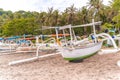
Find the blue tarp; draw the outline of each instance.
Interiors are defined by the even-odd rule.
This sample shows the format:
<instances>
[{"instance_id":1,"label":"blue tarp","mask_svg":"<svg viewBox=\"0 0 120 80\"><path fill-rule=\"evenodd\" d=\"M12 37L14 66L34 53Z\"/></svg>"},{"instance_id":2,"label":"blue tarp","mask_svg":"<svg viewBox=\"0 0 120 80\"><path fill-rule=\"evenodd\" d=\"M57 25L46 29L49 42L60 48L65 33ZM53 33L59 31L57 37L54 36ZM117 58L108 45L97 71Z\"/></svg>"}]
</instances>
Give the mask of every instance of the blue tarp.
<instances>
[{"instance_id":1,"label":"blue tarp","mask_svg":"<svg viewBox=\"0 0 120 80\"><path fill-rule=\"evenodd\" d=\"M7 40L11 40L16 39L21 37L19 36L15 36L7 38Z\"/></svg>"},{"instance_id":2,"label":"blue tarp","mask_svg":"<svg viewBox=\"0 0 120 80\"><path fill-rule=\"evenodd\" d=\"M0 38L0 40L4 40L4 38Z\"/></svg>"}]
</instances>

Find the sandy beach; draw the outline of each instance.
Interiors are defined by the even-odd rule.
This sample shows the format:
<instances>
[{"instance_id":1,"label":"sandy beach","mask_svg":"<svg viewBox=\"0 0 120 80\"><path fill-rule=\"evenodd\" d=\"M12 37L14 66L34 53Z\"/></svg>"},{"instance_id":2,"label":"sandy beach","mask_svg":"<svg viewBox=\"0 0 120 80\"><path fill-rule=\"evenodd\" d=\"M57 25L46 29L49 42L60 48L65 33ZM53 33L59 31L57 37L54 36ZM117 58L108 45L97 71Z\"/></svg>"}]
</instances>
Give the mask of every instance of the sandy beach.
<instances>
[{"instance_id":1,"label":"sandy beach","mask_svg":"<svg viewBox=\"0 0 120 80\"><path fill-rule=\"evenodd\" d=\"M7 64L11 61L22 59L29 58L35 55L35 53L20 53L22 54L18 54L2 55L0 57L0 80L120 80L120 67L117 66L117 61L120 60L120 53L112 54L99 55L97 54L89 58L84 60L83 62L79 63L69 63L69 62L64 60L61 56L62 55L57 55L50 57L40 59L36 61L32 62L25 63L12 66L10 66Z\"/></svg>"}]
</instances>

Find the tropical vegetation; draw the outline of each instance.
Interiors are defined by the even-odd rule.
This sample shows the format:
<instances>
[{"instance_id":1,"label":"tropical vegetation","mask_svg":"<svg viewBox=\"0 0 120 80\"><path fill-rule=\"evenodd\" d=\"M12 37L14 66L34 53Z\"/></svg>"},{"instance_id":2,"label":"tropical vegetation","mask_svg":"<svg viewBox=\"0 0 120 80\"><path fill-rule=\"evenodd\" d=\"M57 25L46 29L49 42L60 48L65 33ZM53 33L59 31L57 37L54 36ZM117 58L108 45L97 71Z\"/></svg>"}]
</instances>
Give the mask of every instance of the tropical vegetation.
<instances>
[{"instance_id":1,"label":"tropical vegetation","mask_svg":"<svg viewBox=\"0 0 120 80\"><path fill-rule=\"evenodd\" d=\"M116 27L119 32L120 28L120 0L112 0L110 3L109 1L109 5L105 5L103 4L103 0L89 0L88 4L79 9L74 6L74 4L69 7L68 7L62 12L61 12L58 10L54 10L54 8L48 8L48 11L46 12L36 12L24 11L22 10L14 12L10 11L6 11L2 9L0 9L0 36L11 36L27 34L35 35L44 34L48 34L55 33L55 31L53 30L48 30L42 31L42 26L61 26L70 24L73 25L78 25L92 22L93 17L95 20L96 21L102 21L102 26L98 26L97 29L99 31L104 31L104 29L112 27ZM79 35L84 35L88 34L92 32L92 28L90 27L81 28L75 29L75 33Z\"/></svg>"}]
</instances>

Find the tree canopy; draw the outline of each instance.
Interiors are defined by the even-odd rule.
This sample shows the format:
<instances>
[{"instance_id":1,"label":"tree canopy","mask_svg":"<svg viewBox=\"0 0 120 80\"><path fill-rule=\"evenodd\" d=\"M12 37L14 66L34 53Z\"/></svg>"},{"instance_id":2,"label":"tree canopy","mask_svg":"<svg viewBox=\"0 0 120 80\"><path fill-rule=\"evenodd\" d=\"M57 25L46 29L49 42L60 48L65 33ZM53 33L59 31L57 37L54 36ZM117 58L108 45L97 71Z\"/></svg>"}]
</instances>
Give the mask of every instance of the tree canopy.
<instances>
[{"instance_id":1,"label":"tree canopy","mask_svg":"<svg viewBox=\"0 0 120 80\"><path fill-rule=\"evenodd\" d=\"M41 26L61 26L69 24L76 25L83 24L87 23L92 22L92 18L96 19L94 20L97 21L102 21L103 29L106 28L107 28L108 25L113 25L119 28L120 24L120 1L118 0L112 0L110 3L110 5L106 6L103 4L102 0L89 0L88 4L79 9L72 5L71 6L66 8L63 12L61 12L58 10L54 10L54 9L52 6L50 9L49 7L47 12L36 12L24 11L22 10L14 12L10 11L4 11L4 10L0 8L0 36L7 36L20 35L27 34L38 35L43 33L40 29L43 27ZM92 32L92 28L77 28L79 29L75 29L75 33L80 34L78 35L86 34ZM44 33L48 33L49 34L55 32L52 30L46 30L48 31L44 31ZM93 18L93 14L95 13L96 11L96 13Z\"/></svg>"}]
</instances>

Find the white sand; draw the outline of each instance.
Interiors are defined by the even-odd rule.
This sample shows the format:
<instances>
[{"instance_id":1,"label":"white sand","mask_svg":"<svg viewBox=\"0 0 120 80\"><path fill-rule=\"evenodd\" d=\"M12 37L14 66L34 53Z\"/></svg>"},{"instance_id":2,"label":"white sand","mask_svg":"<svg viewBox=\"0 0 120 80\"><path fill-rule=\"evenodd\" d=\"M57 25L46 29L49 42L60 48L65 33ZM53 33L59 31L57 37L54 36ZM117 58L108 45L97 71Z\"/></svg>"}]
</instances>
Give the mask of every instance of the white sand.
<instances>
[{"instance_id":1,"label":"white sand","mask_svg":"<svg viewBox=\"0 0 120 80\"><path fill-rule=\"evenodd\" d=\"M12 66L8 66L8 62L15 60L23 59L26 58L31 57L36 53L25 53L23 54L18 54L4 55L0 56L0 80L120 80L120 67L117 66L117 61L120 60L120 53L115 54L97 55L96 55L84 60L82 63L69 63L69 62L64 60L61 56L62 55L58 55L42 59L40 59L37 61L32 62L28 63L25 63L17 65Z\"/></svg>"}]
</instances>

